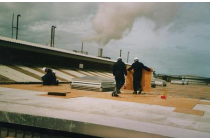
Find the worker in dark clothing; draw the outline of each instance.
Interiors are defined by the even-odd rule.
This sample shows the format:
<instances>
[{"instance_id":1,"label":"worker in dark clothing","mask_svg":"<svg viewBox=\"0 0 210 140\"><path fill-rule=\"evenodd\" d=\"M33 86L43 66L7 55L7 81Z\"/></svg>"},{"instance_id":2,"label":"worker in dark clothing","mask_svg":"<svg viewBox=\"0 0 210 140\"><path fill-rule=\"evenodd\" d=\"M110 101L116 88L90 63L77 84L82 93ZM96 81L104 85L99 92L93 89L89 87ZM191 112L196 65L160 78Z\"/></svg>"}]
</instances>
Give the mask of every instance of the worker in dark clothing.
<instances>
[{"instance_id":1,"label":"worker in dark clothing","mask_svg":"<svg viewBox=\"0 0 210 140\"><path fill-rule=\"evenodd\" d=\"M121 57L118 57L117 62L114 64L113 69L113 74L115 77L116 84L116 88L115 92L113 92L112 96L118 96L118 93L121 93L120 90L122 86L123 86L125 82L125 78L124 75L127 75L126 67L124 62L123 62Z\"/></svg>"},{"instance_id":2,"label":"worker in dark clothing","mask_svg":"<svg viewBox=\"0 0 210 140\"><path fill-rule=\"evenodd\" d=\"M57 82L56 77L54 72L53 74L53 71L51 69L44 67L43 70L44 71L47 73L42 77L43 83L43 85L58 85Z\"/></svg>"},{"instance_id":3,"label":"worker in dark clothing","mask_svg":"<svg viewBox=\"0 0 210 140\"><path fill-rule=\"evenodd\" d=\"M134 62L130 68L128 68L128 71L132 70L133 69L134 69L133 80L133 84L134 90L133 94L137 94L137 90L139 90L138 94L141 94L142 90L141 83L142 73L142 69L144 69L148 71L151 71L152 73L153 70L145 66L144 65L143 63L139 62L138 58L136 56L134 59Z\"/></svg>"},{"instance_id":4,"label":"worker in dark clothing","mask_svg":"<svg viewBox=\"0 0 210 140\"><path fill-rule=\"evenodd\" d=\"M53 78L52 82L53 80L53 85L59 85L59 82L56 77L56 73L57 72L53 71L52 70L53 76L52 80Z\"/></svg>"}]
</instances>

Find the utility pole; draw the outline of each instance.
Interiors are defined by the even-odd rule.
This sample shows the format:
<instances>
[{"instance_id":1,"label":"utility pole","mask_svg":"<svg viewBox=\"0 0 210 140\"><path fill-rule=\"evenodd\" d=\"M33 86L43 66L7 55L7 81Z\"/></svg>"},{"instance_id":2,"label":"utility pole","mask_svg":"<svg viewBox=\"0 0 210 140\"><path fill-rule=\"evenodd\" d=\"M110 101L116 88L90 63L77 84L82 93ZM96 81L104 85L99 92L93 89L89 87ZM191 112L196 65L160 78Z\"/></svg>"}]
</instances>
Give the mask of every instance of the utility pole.
<instances>
[{"instance_id":1,"label":"utility pole","mask_svg":"<svg viewBox=\"0 0 210 140\"><path fill-rule=\"evenodd\" d=\"M120 50L120 56L121 58L121 54L122 50Z\"/></svg>"},{"instance_id":2,"label":"utility pole","mask_svg":"<svg viewBox=\"0 0 210 140\"><path fill-rule=\"evenodd\" d=\"M19 13L17 16L17 20L16 33L16 39L18 39L18 28L19 30L18 25L19 21L19 17L21 17L21 15Z\"/></svg>"}]
</instances>

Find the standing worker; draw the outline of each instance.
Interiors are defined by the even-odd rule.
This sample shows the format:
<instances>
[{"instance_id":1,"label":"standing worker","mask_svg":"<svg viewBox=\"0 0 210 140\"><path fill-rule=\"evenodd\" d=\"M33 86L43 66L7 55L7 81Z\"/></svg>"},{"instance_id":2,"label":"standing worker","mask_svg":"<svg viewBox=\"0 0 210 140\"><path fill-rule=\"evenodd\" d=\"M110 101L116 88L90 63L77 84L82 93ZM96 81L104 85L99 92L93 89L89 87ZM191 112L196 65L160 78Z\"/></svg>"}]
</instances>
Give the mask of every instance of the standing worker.
<instances>
[{"instance_id":1,"label":"standing worker","mask_svg":"<svg viewBox=\"0 0 210 140\"><path fill-rule=\"evenodd\" d=\"M134 69L133 80L133 84L134 90L133 94L137 94L137 90L139 90L138 94L141 94L142 90L141 84L142 74L142 69L144 69L148 71L152 72L153 70L145 66L144 65L143 63L139 62L138 58L136 56L134 59L134 62L130 68L128 68L128 71L132 70L133 69Z\"/></svg>"},{"instance_id":2,"label":"standing worker","mask_svg":"<svg viewBox=\"0 0 210 140\"><path fill-rule=\"evenodd\" d=\"M127 73L125 63L123 62L121 57L118 57L117 62L114 64L113 69L113 74L115 77L116 85L116 89L112 94L112 96L118 96L118 93L121 93L120 90L122 86L123 86L125 82L125 78L124 75L128 76L127 75Z\"/></svg>"}]
</instances>

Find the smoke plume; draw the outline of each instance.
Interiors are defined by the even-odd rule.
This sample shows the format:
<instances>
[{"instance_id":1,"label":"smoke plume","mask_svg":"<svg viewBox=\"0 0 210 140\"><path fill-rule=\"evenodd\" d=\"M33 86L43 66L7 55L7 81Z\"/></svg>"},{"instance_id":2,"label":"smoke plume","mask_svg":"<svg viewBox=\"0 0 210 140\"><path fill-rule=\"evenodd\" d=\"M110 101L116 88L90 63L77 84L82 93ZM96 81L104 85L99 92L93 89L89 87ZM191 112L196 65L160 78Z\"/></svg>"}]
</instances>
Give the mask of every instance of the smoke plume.
<instances>
[{"instance_id":1,"label":"smoke plume","mask_svg":"<svg viewBox=\"0 0 210 140\"><path fill-rule=\"evenodd\" d=\"M132 29L134 23L137 18L146 18L152 20L155 24L155 28L159 28L162 26L169 24L173 19L175 17L178 15L177 3L101 3L99 7L98 13L96 15L93 21L93 28L95 32L95 34L91 36L84 38L83 41L87 41L89 42L93 41L96 42L101 45L105 45L109 43L110 40L119 40L121 39L128 34L129 34Z\"/></svg>"}]
</instances>

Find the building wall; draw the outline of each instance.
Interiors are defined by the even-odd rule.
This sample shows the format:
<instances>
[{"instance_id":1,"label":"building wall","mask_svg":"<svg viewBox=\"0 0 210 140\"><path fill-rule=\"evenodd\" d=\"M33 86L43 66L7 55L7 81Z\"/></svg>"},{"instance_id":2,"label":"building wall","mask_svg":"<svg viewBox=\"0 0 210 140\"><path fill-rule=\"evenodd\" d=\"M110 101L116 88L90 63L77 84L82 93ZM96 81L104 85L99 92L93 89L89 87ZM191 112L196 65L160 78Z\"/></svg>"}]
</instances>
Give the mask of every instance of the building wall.
<instances>
[{"instance_id":1,"label":"building wall","mask_svg":"<svg viewBox=\"0 0 210 140\"><path fill-rule=\"evenodd\" d=\"M40 66L59 67L64 67L79 68L79 64L83 64L83 68L86 69L90 69L107 71L111 71L113 66L113 64L106 64L94 61L90 61L67 57L64 54L64 56L53 54L48 54L41 51L37 52L35 52L28 50L19 49L1 46L0 47L0 63L5 64L20 64L32 66Z\"/></svg>"}]
</instances>

